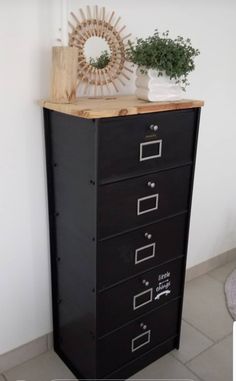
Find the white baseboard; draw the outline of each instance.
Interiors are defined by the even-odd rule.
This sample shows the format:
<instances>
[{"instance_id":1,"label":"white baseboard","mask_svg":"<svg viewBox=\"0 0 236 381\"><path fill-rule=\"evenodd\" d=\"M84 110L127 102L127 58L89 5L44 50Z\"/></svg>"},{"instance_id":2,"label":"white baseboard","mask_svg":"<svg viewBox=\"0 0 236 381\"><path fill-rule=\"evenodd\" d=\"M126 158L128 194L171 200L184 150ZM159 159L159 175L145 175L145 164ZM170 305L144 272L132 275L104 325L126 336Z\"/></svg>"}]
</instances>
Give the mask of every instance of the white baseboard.
<instances>
[{"instance_id":1,"label":"white baseboard","mask_svg":"<svg viewBox=\"0 0 236 381\"><path fill-rule=\"evenodd\" d=\"M25 362L46 352L52 348L51 339L52 335L48 334L50 335L45 335L30 342L11 351L4 354L0 355L0 374Z\"/></svg>"},{"instance_id":2,"label":"white baseboard","mask_svg":"<svg viewBox=\"0 0 236 381\"><path fill-rule=\"evenodd\" d=\"M186 274L186 282L194 279L195 278L205 274L214 269L234 260L236 260L236 248L235 248L216 256L211 258L199 264L187 269Z\"/></svg>"},{"instance_id":3,"label":"white baseboard","mask_svg":"<svg viewBox=\"0 0 236 381\"><path fill-rule=\"evenodd\" d=\"M53 339L52 332L42 337L36 339L26 344L7 353L0 356L0 374L25 362L48 351L53 349ZM209 260L187 269L186 276L186 281L189 281L227 263L231 261L236 260L236 248L209 259Z\"/></svg>"}]
</instances>

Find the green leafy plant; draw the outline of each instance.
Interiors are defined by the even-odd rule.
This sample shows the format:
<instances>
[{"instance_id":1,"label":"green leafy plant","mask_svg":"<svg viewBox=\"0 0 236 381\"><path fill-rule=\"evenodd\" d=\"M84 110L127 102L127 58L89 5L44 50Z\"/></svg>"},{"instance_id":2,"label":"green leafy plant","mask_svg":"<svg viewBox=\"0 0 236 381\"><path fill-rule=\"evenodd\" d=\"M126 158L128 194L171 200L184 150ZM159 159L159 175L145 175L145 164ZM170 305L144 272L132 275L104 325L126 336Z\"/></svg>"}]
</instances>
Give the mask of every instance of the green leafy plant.
<instances>
[{"instance_id":1,"label":"green leafy plant","mask_svg":"<svg viewBox=\"0 0 236 381\"><path fill-rule=\"evenodd\" d=\"M106 67L109 64L110 60L110 56L108 52L109 51L105 51L107 50L103 51L99 57L94 58L90 58L90 59L89 63L94 67L98 69L102 69Z\"/></svg>"},{"instance_id":2,"label":"green leafy plant","mask_svg":"<svg viewBox=\"0 0 236 381\"><path fill-rule=\"evenodd\" d=\"M192 47L191 41L189 38L185 39L180 36L174 39L169 38L169 30L161 34L156 29L154 35L145 39L139 38L137 39L136 43L128 42L128 47L126 51L127 59L140 67L142 73L145 73L149 69L157 70L159 76L166 74L170 79L174 79L176 83L180 84L183 90L185 90L187 85L189 85L188 78L189 73L195 69L194 58L200 54L199 50Z\"/></svg>"}]
</instances>

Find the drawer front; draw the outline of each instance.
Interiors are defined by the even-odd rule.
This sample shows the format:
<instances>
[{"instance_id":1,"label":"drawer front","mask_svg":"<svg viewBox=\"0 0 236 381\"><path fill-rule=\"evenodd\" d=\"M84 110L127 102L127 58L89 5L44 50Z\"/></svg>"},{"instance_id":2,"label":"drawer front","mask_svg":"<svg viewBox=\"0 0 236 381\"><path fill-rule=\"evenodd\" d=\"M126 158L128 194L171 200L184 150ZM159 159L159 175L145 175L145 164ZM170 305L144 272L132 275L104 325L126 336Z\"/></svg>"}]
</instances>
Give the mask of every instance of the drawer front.
<instances>
[{"instance_id":1,"label":"drawer front","mask_svg":"<svg viewBox=\"0 0 236 381\"><path fill-rule=\"evenodd\" d=\"M175 169L165 171L155 174L144 176L134 179L123 181L117 183L105 185L99 188L99 203L98 207L99 217L99 236L104 237L146 224L150 224L161 218L184 211L188 208L189 189L192 166L186 166Z\"/></svg>"},{"instance_id":2,"label":"drawer front","mask_svg":"<svg viewBox=\"0 0 236 381\"><path fill-rule=\"evenodd\" d=\"M177 299L158 309L150 313L146 314L141 318L134 321L126 326L103 338L98 341L98 357L99 377L105 376L126 363L133 360L168 339L178 334L178 316L180 305L180 299Z\"/></svg>"},{"instance_id":3,"label":"drawer front","mask_svg":"<svg viewBox=\"0 0 236 381\"><path fill-rule=\"evenodd\" d=\"M126 234L110 239L99 242L97 262L98 274L98 288L101 289L124 279L145 271L184 254L187 217L186 212L184 214L165 220L159 222Z\"/></svg>"},{"instance_id":4,"label":"drawer front","mask_svg":"<svg viewBox=\"0 0 236 381\"><path fill-rule=\"evenodd\" d=\"M97 324L99 336L100 336L143 314L180 295L181 291L181 277L183 269L183 259L179 259L160 266L150 271L144 273L108 290L98 293L97 300L98 321Z\"/></svg>"},{"instance_id":5,"label":"drawer front","mask_svg":"<svg viewBox=\"0 0 236 381\"><path fill-rule=\"evenodd\" d=\"M99 175L100 181L111 181L116 178L130 176L149 172L154 172L161 169L184 164L192 160L196 121L196 109L188 110L176 111L148 114L144 115L124 117L112 119L101 120L99 126Z\"/></svg>"}]
</instances>

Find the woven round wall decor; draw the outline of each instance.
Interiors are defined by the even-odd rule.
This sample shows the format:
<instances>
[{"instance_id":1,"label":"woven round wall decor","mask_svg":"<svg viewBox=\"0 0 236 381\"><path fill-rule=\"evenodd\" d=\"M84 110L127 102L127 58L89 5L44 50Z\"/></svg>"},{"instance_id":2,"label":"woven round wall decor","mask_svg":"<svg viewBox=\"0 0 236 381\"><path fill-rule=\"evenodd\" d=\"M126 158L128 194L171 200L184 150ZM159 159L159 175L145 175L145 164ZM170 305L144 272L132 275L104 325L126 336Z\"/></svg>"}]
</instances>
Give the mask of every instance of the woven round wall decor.
<instances>
[{"instance_id":1,"label":"woven round wall decor","mask_svg":"<svg viewBox=\"0 0 236 381\"><path fill-rule=\"evenodd\" d=\"M71 29L71 33L69 33L69 46L79 48L78 67L78 86L81 87L84 85L83 91L84 95L90 94L92 91L95 96L100 95L104 96L104 90L111 95L111 85L117 93L120 85L125 86L127 80L131 80L128 74L133 72L127 65L125 55L125 41L132 35L124 33L126 26L120 26L121 17L115 18L115 11L108 15L104 6L100 9L97 5L91 9L88 5L85 11L79 9L80 16L76 16L74 12L71 12L72 23L70 20L69 25ZM109 52L106 51L101 53L100 57L93 58L86 57L85 51L87 42L94 37L103 39L106 42Z\"/></svg>"}]
</instances>

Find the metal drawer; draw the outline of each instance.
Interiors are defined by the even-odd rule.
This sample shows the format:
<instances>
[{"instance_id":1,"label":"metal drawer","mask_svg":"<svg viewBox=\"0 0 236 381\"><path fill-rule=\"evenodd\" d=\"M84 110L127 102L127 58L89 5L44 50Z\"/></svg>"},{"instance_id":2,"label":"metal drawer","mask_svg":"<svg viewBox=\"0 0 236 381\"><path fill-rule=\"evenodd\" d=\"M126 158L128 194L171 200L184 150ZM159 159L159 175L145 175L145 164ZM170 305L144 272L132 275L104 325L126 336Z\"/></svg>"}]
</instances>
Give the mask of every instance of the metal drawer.
<instances>
[{"instance_id":1,"label":"metal drawer","mask_svg":"<svg viewBox=\"0 0 236 381\"><path fill-rule=\"evenodd\" d=\"M116 183L100 186L98 198L98 215L99 223L98 232L100 238L105 237L147 224L153 223L159 219L165 217L184 211L188 208L190 182L192 166L185 166L176 169L168 170L158 173Z\"/></svg>"},{"instance_id":2,"label":"metal drawer","mask_svg":"<svg viewBox=\"0 0 236 381\"><path fill-rule=\"evenodd\" d=\"M117 328L123 324L165 303L181 294L181 277L183 274L183 259L178 259L160 266L152 270L139 275L110 289L98 293L97 298L97 315L98 319L97 323L98 335L100 336Z\"/></svg>"},{"instance_id":3,"label":"metal drawer","mask_svg":"<svg viewBox=\"0 0 236 381\"><path fill-rule=\"evenodd\" d=\"M98 368L99 376L101 377L112 372L113 370L117 369L126 363L133 360L168 339L178 334L178 322L180 303L180 299L177 299L154 311L145 315L122 328L98 340Z\"/></svg>"},{"instance_id":4,"label":"metal drawer","mask_svg":"<svg viewBox=\"0 0 236 381\"><path fill-rule=\"evenodd\" d=\"M114 238L109 239L99 242L98 250L97 263L98 288L101 289L109 286L124 279L145 271L184 254L187 218L187 214L185 213L180 215L148 226L122 235Z\"/></svg>"},{"instance_id":5,"label":"metal drawer","mask_svg":"<svg viewBox=\"0 0 236 381\"><path fill-rule=\"evenodd\" d=\"M188 110L174 111L133 116L123 117L112 119L103 119L99 121L99 133L98 170L100 182L112 181L117 178L134 176L167 168L173 166L178 166L192 161L194 140L197 121L197 113L195 109Z\"/></svg>"}]
</instances>

